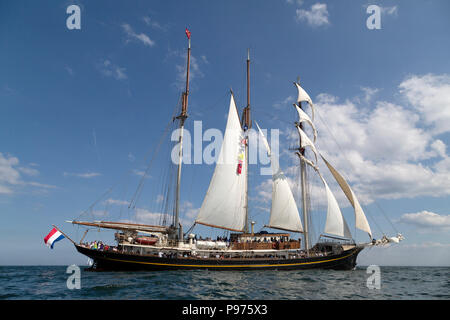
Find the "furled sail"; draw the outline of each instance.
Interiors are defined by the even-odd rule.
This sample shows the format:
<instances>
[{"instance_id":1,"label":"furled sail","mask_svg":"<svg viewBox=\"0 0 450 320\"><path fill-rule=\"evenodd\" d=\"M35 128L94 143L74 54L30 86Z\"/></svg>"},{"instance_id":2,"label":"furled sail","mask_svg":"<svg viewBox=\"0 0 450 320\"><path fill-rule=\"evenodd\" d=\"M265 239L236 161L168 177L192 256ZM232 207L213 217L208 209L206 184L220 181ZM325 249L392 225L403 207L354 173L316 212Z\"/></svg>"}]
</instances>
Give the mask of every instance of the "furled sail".
<instances>
[{"instance_id":1,"label":"furled sail","mask_svg":"<svg viewBox=\"0 0 450 320\"><path fill-rule=\"evenodd\" d=\"M201 224L236 231L243 231L245 223L245 196L246 172L247 168L245 158L245 141L233 95L231 97L227 123L223 141L217 163L207 192L195 222Z\"/></svg>"},{"instance_id":2,"label":"furled sail","mask_svg":"<svg viewBox=\"0 0 450 320\"><path fill-rule=\"evenodd\" d=\"M268 223L267 227L295 232L303 232L303 229L296 203L286 177L280 168L277 155L272 153L271 152L269 145L263 133L257 123L255 122L271 160L272 176L273 181L272 196L272 201L269 224Z\"/></svg>"},{"instance_id":3,"label":"furled sail","mask_svg":"<svg viewBox=\"0 0 450 320\"><path fill-rule=\"evenodd\" d=\"M294 104L299 116L299 123L306 122L312 127L314 136L314 143L316 140L317 136L317 132L315 127L309 116L300 108L295 104Z\"/></svg>"},{"instance_id":4,"label":"furled sail","mask_svg":"<svg viewBox=\"0 0 450 320\"><path fill-rule=\"evenodd\" d=\"M334 177L338 183L354 209L355 215L355 224L357 228L366 232L369 234L370 238L372 238L372 233L369 224L365 215L353 191L345 180L339 172L331 166L331 164L321 155L323 160Z\"/></svg>"},{"instance_id":5,"label":"furled sail","mask_svg":"<svg viewBox=\"0 0 450 320\"><path fill-rule=\"evenodd\" d=\"M328 207L327 212L327 216L324 231L325 233L339 236L344 238L351 239L351 234L348 226L343 216L336 199L334 195L325 180L318 171L320 177L323 182L325 186L327 197Z\"/></svg>"},{"instance_id":6,"label":"furled sail","mask_svg":"<svg viewBox=\"0 0 450 320\"><path fill-rule=\"evenodd\" d=\"M298 83L294 82L298 90L298 95L297 102L307 101L310 106L312 110L312 120L314 120L314 106L310 97L306 92Z\"/></svg>"},{"instance_id":7,"label":"furled sail","mask_svg":"<svg viewBox=\"0 0 450 320\"><path fill-rule=\"evenodd\" d=\"M316 165L317 163L317 155L318 153L313 143L302 129L298 126L297 127L300 137L301 148L305 148L305 147L309 146L314 153L316 161Z\"/></svg>"}]
</instances>

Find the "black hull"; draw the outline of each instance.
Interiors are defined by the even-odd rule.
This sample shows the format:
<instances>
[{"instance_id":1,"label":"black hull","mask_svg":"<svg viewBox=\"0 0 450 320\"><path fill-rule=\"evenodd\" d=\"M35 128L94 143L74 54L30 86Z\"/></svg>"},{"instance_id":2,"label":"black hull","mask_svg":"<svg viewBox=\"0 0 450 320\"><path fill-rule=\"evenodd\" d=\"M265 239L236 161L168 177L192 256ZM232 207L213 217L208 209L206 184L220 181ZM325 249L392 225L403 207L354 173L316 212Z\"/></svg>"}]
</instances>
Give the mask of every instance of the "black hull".
<instances>
[{"instance_id":1,"label":"black hull","mask_svg":"<svg viewBox=\"0 0 450 320\"><path fill-rule=\"evenodd\" d=\"M357 256L363 248L357 247L347 250L339 254L304 258L287 259L271 258L253 258L241 259L237 258L229 259L199 258L170 258L121 253L112 251L102 251L90 249L81 246L75 245L78 251L83 254L94 260L93 270L100 271L157 270L196 270L200 269L215 270L292 270L315 269L353 270L355 268Z\"/></svg>"}]
</instances>

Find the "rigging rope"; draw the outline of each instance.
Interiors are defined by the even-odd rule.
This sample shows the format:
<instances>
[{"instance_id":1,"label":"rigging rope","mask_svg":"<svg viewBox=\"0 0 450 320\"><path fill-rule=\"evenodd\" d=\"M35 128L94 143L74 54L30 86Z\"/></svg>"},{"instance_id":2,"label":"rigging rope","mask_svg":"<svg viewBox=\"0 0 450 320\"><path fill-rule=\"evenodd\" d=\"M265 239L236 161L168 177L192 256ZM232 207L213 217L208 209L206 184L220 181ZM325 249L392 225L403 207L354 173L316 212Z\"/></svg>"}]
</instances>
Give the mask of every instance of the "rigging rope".
<instances>
[{"instance_id":1,"label":"rigging rope","mask_svg":"<svg viewBox=\"0 0 450 320\"><path fill-rule=\"evenodd\" d=\"M169 130L175 119L175 115L176 113L179 108L178 104L174 111L172 118L168 123L160 139L157 147L145 171L145 172L140 181L136 191L133 196L131 200L128 208L134 207L133 208L133 210L136 206L136 204L142 190L143 184L150 168L163 142Z\"/></svg>"}]
</instances>

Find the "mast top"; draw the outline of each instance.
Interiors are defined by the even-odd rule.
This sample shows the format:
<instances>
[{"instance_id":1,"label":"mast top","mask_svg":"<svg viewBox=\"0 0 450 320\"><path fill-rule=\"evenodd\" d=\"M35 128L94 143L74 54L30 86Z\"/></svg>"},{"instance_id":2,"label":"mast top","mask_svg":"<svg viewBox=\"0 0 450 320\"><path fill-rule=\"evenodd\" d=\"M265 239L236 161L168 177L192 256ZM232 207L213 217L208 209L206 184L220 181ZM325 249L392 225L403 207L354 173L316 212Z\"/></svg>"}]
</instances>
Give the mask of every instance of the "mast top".
<instances>
[{"instance_id":1,"label":"mast top","mask_svg":"<svg viewBox=\"0 0 450 320\"><path fill-rule=\"evenodd\" d=\"M191 33L186 27L185 32L188 39L188 47L190 50L191 44L190 39Z\"/></svg>"}]
</instances>

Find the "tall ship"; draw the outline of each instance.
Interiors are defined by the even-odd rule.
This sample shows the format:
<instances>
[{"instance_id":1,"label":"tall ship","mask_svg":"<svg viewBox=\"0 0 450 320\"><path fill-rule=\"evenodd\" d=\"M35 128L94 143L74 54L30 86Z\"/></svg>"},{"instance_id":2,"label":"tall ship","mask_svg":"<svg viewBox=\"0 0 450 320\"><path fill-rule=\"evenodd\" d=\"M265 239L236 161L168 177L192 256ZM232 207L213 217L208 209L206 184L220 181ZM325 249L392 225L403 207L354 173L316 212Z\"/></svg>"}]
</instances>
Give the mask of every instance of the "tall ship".
<instances>
[{"instance_id":1,"label":"tall ship","mask_svg":"<svg viewBox=\"0 0 450 320\"><path fill-rule=\"evenodd\" d=\"M173 117L179 129L175 193L171 224L152 225L119 221L86 221L76 219L68 222L86 229L80 241L74 241L59 228L54 226L71 241L78 252L90 258L92 270L162 270L185 269L230 270L258 270L267 269L288 270L320 268L325 269L351 270L355 268L358 255L364 248L398 242L404 239L401 234L391 237L384 235L382 239L375 240L365 214L354 192L343 176L316 148L317 131L314 122L314 105L309 95L297 80L294 84L298 94L294 107L299 117L291 125L298 133L298 144L290 150L298 157L300 197L296 200L288 179L280 167L278 155L272 152L268 142L257 122L251 120L250 91L250 55L247 56L247 103L240 116L232 90L230 94L227 121L222 144L214 172L193 226L184 232L180 217L180 194L183 158L183 134L188 116L189 76L191 53L190 31L186 30L188 40L185 90L181 96L181 112ZM249 216L249 134L253 122L270 159L272 174L272 198L269 218L264 228L279 230L276 232L254 231L254 223ZM311 221L314 217L310 213L308 180L312 172L322 182L327 198L326 223L317 243L311 241ZM355 227L367 234L367 242L356 243L336 199L322 174L322 167L327 168L345 195L354 211ZM94 229L107 229L114 230L115 245L106 245L99 241L88 243L83 241L88 231ZM215 239L203 239L193 232L196 224L229 231L228 236Z\"/></svg>"}]
</instances>

